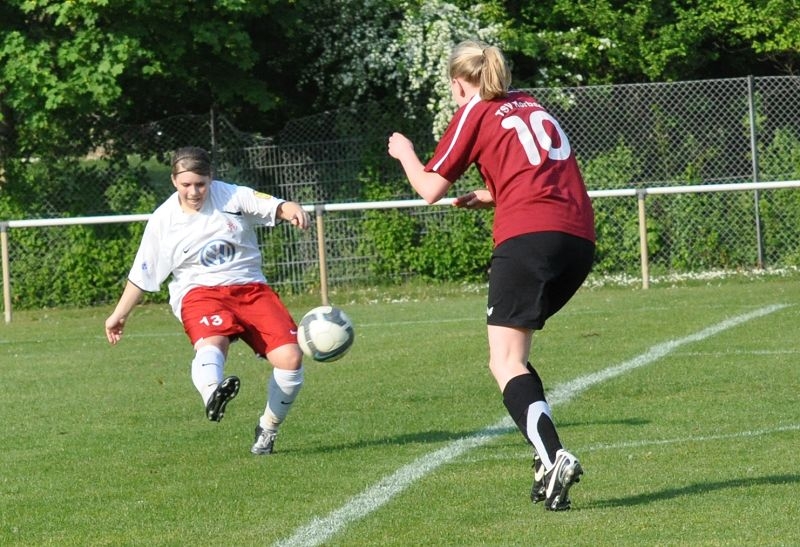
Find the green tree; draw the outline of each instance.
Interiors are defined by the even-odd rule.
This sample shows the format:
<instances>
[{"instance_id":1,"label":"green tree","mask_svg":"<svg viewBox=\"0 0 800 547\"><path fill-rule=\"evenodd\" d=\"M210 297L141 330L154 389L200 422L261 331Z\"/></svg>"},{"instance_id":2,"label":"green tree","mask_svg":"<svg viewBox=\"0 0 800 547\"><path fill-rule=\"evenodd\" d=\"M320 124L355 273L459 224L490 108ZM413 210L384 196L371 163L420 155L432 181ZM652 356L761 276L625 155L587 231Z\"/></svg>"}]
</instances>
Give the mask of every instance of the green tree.
<instances>
[{"instance_id":1,"label":"green tree","mask_svg":"<svg viewBox=\"0 0 800 547\"><path fill-rule=\"evenodd\" d=\"M477 3L464 0L222 0L198 2L126 0L7 0L0 7L0 159L91 151L116 123L143 123L179 114L204 113L217 106L242 129L270 134L301 114L369 100L395 98L407 107L408 115L438 115L435 126L440 128L451 106L443 75L450 46L463 38L478 37L504 47L514 63L515 86L520 87L690 79L795 72L800 58L800 8L795 0L630 0L545 0L541 2L489 0Z\"/></svg>"},{"instance_id":2,"label":"green tree","mask_svg":"<svg viewBox=\"0 0 800 547\"><path fill-rule=\"evenodd\" d=\"M236 0L221 0L214 2L147 2L139 0L98 0L46 1L7 0L0 9L0 148L3 157L84 153L106 140L105 133L114 123L147 121L173 114L207 111L214 104L228 112L249 111L269 112L279 107L279 95L269 87L255 69L262 57L251 36L259 23L281 26L286 19L268 17L276 0L247 2Z\"/></svg>"},{"instance_id":3,"label":"green tree","mask_svg":"<svg viewBox=\"0 0 800 547\"><path fill-rule=\"evenodd\" d=\"M617 0L552 0L548 2L506 2L512 24L506 38L516 64L515 74L520 82L530 86L575 85L605 83L627 83L782 73L794 74L800 60L800 5L794 0L695 0L691 1L639 0L621 2Z\"/></svg>"}]
</instances>

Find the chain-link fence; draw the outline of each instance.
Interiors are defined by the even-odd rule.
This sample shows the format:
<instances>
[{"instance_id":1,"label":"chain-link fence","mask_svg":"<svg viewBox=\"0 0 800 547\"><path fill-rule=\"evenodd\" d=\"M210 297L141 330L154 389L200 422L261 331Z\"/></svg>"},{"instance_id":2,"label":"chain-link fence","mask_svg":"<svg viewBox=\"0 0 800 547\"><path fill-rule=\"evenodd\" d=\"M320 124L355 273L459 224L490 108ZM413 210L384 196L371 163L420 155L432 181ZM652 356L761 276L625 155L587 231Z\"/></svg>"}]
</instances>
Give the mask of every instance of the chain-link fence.
<instances>
[{"instance_id":1,"label":"chain-link fence","mask_svg":"<svg viewBox=\"0 0 800 547\"><path fill-rule=\"evenodd\" d=\"M172 149L192 143L212 149L218 177L305 204L400 200L416 198L396 162L385 153L388 134L396 129L412 137L421 156L426 157L434 145L430 118L374 103L297 119L271 138L241 133L221 115L176 117L137 127L119 128L110 143L84 158L72 158L32 176L21 218L148 213L171 192L168 157ZM561 123L580 162L589 190L794 180L800 178L800 77L774 77L530 90ZM664 272L787 266L800 264L800 198L794 189L781 190L650 196L647 202L647 238L651 270ZM489 259L491 212L450 211L442 207L418 207L392 210L327 212L324 225L329 283L332 287L422 277L434 279L481 278ZM8 256L14 303L22 307L58 305L68 293L70 303L85 305L115 300L141 235L141 223L75 227L19 228L9 233ZM304 234L281 225L263 232L264 268L274 286L286 291L303 291L317 289L319 278L316 226ZM639 274L637 200L626 196L595 199L599 236L595 272ZM474 170L458 182L452 194L481 184ZM481 241L458 252L448 250L475 239Z\"/></svg>"}]
</instances>

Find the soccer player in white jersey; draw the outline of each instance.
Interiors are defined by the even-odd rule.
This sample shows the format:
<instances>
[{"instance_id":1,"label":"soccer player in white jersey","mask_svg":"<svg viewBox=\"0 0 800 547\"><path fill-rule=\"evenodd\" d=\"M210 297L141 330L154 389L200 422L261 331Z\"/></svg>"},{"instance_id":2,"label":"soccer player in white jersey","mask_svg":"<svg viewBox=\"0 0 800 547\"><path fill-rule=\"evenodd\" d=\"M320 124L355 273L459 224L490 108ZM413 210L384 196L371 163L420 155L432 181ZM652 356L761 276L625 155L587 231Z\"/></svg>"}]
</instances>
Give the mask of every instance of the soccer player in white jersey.
<instances>
[{"instance_id":1,"label":"soccer player in white jersey","mask_svg":"<svg viewBox=\"0 0 800 547\"><path fill-rule=\"evenodd\" d=\"M299 204L211 178L213 169L209 154L200 147L183 147L173 153L171 181L177 191L153 212L147 224L124 290L113 312L105 321L106 337L111 344L119 343L127 319L145 291L156 292L171 273L172 279L169 284L170 304L176 317L181 321L195 351L191 366L192 381L203 399L207 418L212 421L221 421L227 405L238 393L241 381L235 376L224 376L224 367L230 343L238 339L245 341L259 357L266 358L273 367L267 386L267 403L256 427L252 454L272 454L279 426L285 419L303 384L304 374L301 351L297 343L297 326L285 306L268 284L261 268L262 259L254 228L259 225L272 226L284 219L300 229L308 228L309 217Z\"/></svg>"},{"instance_id":2,"label":"soccer player in white jersey","mask_svg":"<svg viewBox=\"0 0 800 547\"><path fill-rule=\"evenodd\" d=\"M534 446L534 481L531 493L532 502L544 501L547 510L562 511L572 507L568 492L584 471L578 459L562 447L539 375L529 361L533 332L543 328L547 319L564 306L581 286L592 266L595 247L594 212L572 148L558 121L533 97L521 91L510 91L511 74L501 50L477 41L465 41L453 48L449 65L451 93L458 108L427 165L420 161L410 140L398 132L389 137L388 153L400 162L413 188L429 203L437 202L471 165L476 165L487 187L457 197L454 205L468 209L494 207L493 234L494 246L489 277L487 324L490 358L489 367L501 391L506 408L527 441Z\"/></svg>"}]
</instances>

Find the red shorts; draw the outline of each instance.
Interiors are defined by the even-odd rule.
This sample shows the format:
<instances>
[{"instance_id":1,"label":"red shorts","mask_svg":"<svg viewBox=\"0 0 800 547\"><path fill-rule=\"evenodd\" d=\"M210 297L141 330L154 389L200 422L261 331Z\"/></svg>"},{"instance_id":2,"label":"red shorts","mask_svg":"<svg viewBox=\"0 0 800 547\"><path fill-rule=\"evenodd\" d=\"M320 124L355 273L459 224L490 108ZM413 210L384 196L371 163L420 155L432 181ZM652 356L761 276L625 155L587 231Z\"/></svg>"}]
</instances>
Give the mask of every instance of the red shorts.
<instances>
[{"instance_id":1,"label":"red shorts","mask_svg":"<svg viewBox=\"0 0 800 547\"><path fill-rule=\"evenodd\" d=\"M248 344L258 356L265 357L268 352L284 344L297 344L297 325L278 296L268 285L261 283L252 283L243 285L200 287L190 290L182 300L181 318L185 331L193 345L200 339L218 335L227 336L234 340L240 338Z\"/></svg>"}]
</instances>

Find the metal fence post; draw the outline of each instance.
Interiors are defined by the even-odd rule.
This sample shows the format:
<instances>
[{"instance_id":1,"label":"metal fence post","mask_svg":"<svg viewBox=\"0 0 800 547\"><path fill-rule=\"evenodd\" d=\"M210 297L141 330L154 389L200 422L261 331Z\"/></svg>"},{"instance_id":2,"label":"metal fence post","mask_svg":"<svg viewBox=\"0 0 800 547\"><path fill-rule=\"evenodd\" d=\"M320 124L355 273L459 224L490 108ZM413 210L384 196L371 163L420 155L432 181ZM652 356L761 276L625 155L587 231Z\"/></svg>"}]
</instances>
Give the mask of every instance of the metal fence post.
<instances>
[{"instance_id":1,"label":"metal fence post","mask_svg":"<svg viewBox=\"0 0 800 547\"><path fill-rule=\"evenodd\" d=\"M328 290L327 262L326 255L324 231L324 205L319 204L315 206L315 210L317 237L318 255L320 278L320 288L322 304L329 305Z\"/></svg>"},{"instance_id":2,"label":"metal fence post","mask_svg":"<svg viewBox=\"0 0 800 547\"><path fill-rule=\"evenodd\" d=\"M217 147L216 126L216 113L213 105L209 111L210 134L210 138L211 150L212 158L216 158L218 146Z\"/></svg>"},{"instance_id":3,"label":"metal fence post","mask_svg":"<svg viewBox=\"0 0 800 547\"><path fill-rule=\"evenodd\" d=\"M636 193L638 205L638 216L640 247L641 274L642 278L642 289L649 289L649 255L647 239L647 227L645 205L646 189L638 189Z\"/></svg>"},{"instance_id":4,"label":"metal fence post","mask_svg":"<svg viewBox=\"0 0 800 547\"><path fill-rule=\"evenodd\" d=\"M8 243L8 224L5 222L0 222L0 251L2 266L3 292L5 322L10 323L12 318L11 301L10 276L10 267Z\"/></svg>"},{"instance_id":5,"label":"metal fence post","mask_svg":"<svg viewBox=\"0 0 800 547\"><path fill-rule=\"evenodd\" d=\"M752 174L754 183L759 182L759 167L757 141L757 133L755 109L754 84L754 79L752 75L748 77L748 95L751 148ZM759 202L760 194L758 190L754 190L754 207L755 227L757 242L757 266L760 270L764 268L764 258L763 239L761 231L760 205Z\"/></svg>"}]
</instances>

